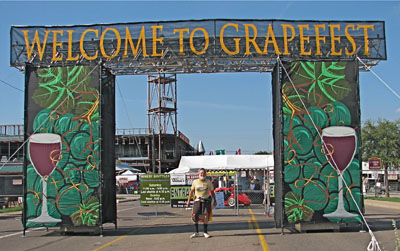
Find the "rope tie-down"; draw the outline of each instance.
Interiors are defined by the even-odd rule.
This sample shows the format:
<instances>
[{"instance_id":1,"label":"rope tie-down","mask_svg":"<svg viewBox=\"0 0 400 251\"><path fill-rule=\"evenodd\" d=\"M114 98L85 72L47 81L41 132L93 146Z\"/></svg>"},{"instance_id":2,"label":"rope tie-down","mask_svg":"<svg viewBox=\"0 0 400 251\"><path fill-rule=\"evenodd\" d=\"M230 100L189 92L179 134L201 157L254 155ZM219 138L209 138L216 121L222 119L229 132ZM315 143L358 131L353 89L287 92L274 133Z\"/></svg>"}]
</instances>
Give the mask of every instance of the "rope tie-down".
<instances>
[{"instance_id":1,"label":"rope tie-down","mask_svg":"<svg viewBox=\"0 0 400 251\"><path fill-rule=\"evenodd\" d=\"M332 154L332 151L327 150L327 154L328 153L332 163L333 164L338 175L338 179L343 183L349 192L351 198L354 203L355 204L360 216L361 216L362 220L365 224L371 237L371 240L367 247L367 251L382 251L377 240L366 219L356 201L351 190L348 185L339 169L337 164ZM295 91L297 96L299 99L302 105L314 128L318 134L325 149L329 149L326 142L325 142L314 121L303 100L291 78L287 70L278 56L277 60L281 66L285 73L288 79ZM400 96L396 94L399 98Z\"/></svg>"}]
</instances>

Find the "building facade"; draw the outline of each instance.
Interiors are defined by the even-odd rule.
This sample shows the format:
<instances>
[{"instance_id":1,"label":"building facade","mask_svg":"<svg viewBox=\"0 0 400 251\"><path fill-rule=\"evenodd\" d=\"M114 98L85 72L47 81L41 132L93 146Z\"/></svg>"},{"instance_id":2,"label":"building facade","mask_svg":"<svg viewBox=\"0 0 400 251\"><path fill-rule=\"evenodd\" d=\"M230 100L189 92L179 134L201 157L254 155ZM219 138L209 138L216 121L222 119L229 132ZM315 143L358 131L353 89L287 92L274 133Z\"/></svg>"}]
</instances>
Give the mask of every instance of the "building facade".
<instances>
[{"instance_id":1,"label":"building facade","mask_svg":"<svg viewBox=\"0 0 400 251\"><path fill-rule=\"evenodd\" d=\"M173 134L154 134L152 130L146 129L117 129L115 135L115 151L116 159L127 163L131 166L139 169L143 172L150 172L157 173L161 165L161 172L166 172L178 167L181 156L195 155L196 153L189 140L184 134L178 131L177 136ZM1 163L9 162L16 163L22 163L24 158L24 147L23 125L0 125L0 153ZM158 150L161 145L161 151Z\"/></svg>"}]
</instances>

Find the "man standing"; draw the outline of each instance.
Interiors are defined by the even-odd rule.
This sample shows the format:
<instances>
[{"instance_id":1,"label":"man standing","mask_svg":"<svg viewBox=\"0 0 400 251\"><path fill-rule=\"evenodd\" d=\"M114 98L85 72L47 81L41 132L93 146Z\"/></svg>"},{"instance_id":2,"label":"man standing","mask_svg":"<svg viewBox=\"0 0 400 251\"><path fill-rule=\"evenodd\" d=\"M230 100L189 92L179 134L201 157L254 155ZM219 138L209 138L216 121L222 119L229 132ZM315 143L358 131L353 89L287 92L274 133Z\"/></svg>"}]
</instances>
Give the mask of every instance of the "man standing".
<instances>
[{"instance_id":1,"label":"man standing","mask_svg":"<svg viewBox=\"0 0 400 251\"><path fill-rule=\"evenodd\" d=\"M206 172L204 168L200 168L198 172L200 178L193 181L190 192L187 202L187 206L190 207L190 201L194 193L195 196L192 216L192 220L194 221L195 229L195 233L189 237L192 238L200 236L198 229L198 222L202 220L204 224L204 237L208 238L212 237L208 234L208 223L210 215L212 210L211 205L213 198L213 206L216 207L216 201L214 192L214 188L211 182L206 179Z\"/></svg>"}]
</instances>

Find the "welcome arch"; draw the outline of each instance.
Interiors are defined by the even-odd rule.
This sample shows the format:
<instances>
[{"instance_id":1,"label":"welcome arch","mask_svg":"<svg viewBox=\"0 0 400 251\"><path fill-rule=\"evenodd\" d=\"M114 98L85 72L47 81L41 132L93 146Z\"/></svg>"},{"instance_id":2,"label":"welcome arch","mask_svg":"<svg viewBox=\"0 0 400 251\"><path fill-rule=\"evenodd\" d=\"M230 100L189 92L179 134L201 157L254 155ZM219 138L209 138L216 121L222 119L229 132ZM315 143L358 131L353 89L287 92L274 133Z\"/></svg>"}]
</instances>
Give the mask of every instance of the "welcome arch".
<instances>
[{"instance_id":1,"label":"welcome arch","mask_svg":"<svg viewBox=\"0 0 400 251\"><path fill-rule=\"evenodd\" d=\"M71 228L86 227L101 230L104 223L116 221L114 162L114 135L109 131L115 131L115 75L163 73L266 72L272 72L273 76L275 181L276 207L275 222L281 227L296 222L352 221L359 217L356 205L363 209L359 149L360 113L358 83L358 71L366 69L355 60L358 56L368 66L373 66L386 59L385 30L383 21L315 21L215 19L66 26L11 26L11 65L24 70L26 78L25 95L25 139L29 141L24 168L24 204L23 227L60 225ZM344 138L351 140L354 149L337 154L342 147L337 147L335 152L330 147L342 143ZM333 166L338 166L350 190L343 189ZM325 151L322 140L324 136L329 145ZM340 140L330 141L338 132ZM356 204L350 199L350 192L354 195Z\"/></svg>"}]
</instances>

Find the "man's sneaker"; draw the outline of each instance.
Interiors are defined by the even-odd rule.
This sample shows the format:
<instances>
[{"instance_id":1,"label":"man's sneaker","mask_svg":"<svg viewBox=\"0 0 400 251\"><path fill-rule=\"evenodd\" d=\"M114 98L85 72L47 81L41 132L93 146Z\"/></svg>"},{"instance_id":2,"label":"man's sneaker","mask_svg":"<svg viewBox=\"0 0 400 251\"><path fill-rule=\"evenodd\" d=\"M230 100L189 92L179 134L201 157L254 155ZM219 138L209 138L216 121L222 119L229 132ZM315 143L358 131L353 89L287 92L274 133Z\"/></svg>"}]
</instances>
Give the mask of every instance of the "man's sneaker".
<instances>
[{"instance_id":1,"label":"man's sneaker","mask_svg":"<svg viewBox=\"0 0 400 251\"><path fill-rule=\"evenodd\" d=\"M204 233L204 237L206 238L210 238L212 236L210 234L206 233Z\"/></svg>"},{"instance_id":2,"label":"man's sneaker","mask_svg":"<svg viewBox=\"0 0 400 251\"><path fill-rule=\"evenodd\" d=\"M198 234L200 233L195 233L191 235L190 234L190 238L193 238L201 236Z\"/></svg>"}]
</instances>

